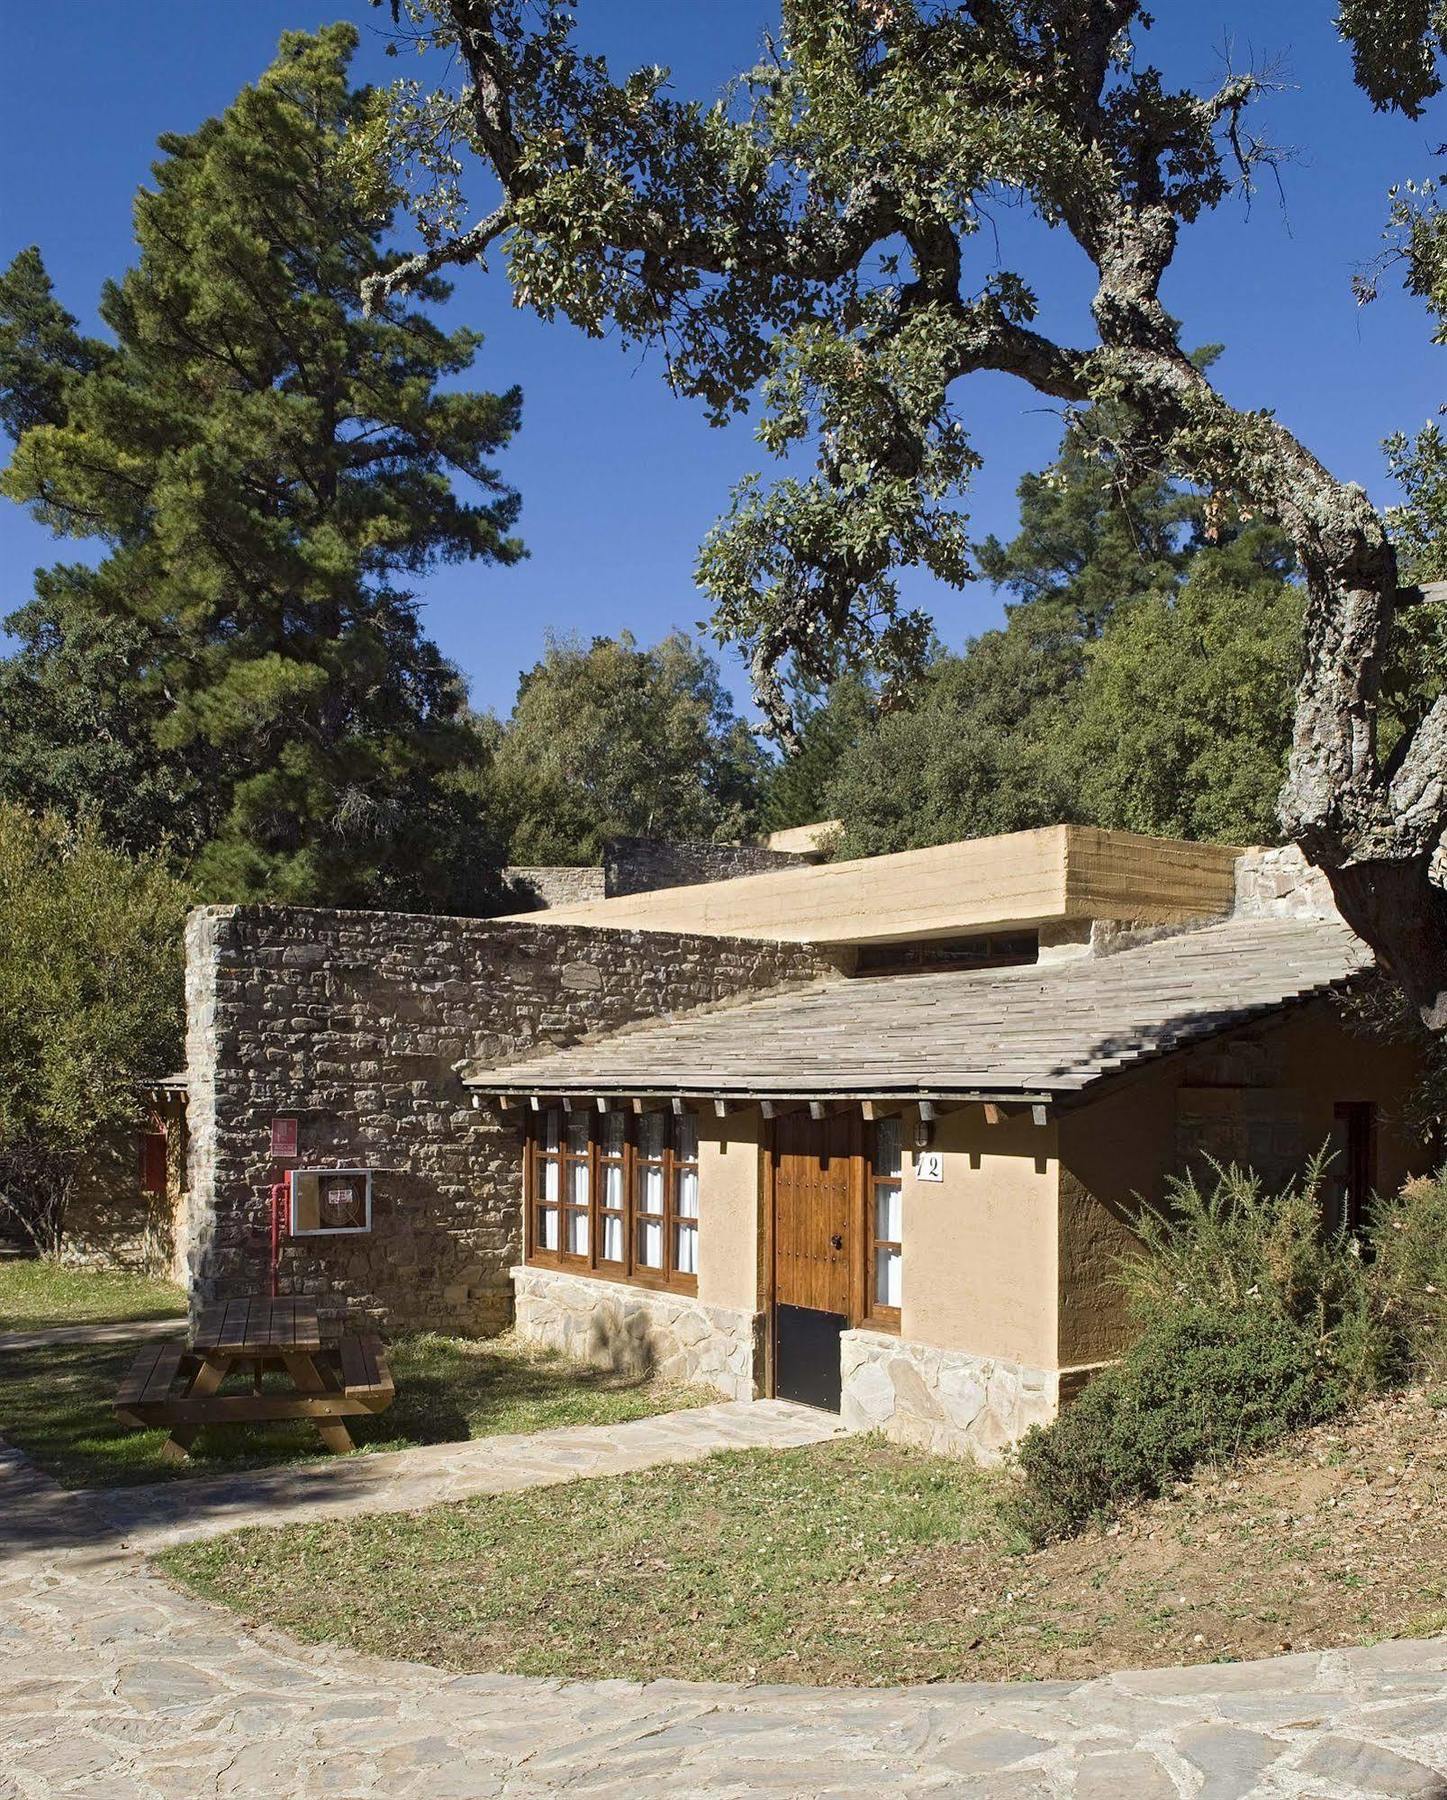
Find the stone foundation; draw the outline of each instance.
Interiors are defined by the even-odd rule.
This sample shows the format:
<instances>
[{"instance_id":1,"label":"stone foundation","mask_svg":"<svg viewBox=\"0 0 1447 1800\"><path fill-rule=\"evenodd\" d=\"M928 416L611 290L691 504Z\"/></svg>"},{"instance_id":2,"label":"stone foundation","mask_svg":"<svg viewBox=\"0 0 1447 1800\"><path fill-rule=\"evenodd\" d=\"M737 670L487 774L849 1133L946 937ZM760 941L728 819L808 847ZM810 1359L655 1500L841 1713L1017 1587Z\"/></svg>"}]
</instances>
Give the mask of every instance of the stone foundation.
<instances>
[{"instance_id":1,"label":"stone foundation","mask_svg":"<svg viewBox=\"0 0 1447 1800\"><path fill-rule=\"evenodd\" d=\"M1010 1361L936 1347L869 1330L849 1330L841 1336L842 1420L850 1428L882 1431L886 1437L940 1454L963 1456L984 1463L998 1463L1004 1451L1034 1425L1047 1423L1057 1415L1061 1402L1080 1386L1079 1371L1055 1372L1030 1369Z\"/></svg>"},{"instance_id":2,"label":"stone foundation","mask_svg":"<svg viewBox=\"0 0 1447 1800\"><path fill-rule=\"evenodd\" d=\"M533 1267L513 1268L516 1331L524 1341L559 1351L572 1358L628 1374L655 1372L666 1379L708 1386L733 1399L751 1400L756 1394L755 1373L762 1318L750 1312L706 1306L691 1297Z\"/></svg>"}]
</instances>

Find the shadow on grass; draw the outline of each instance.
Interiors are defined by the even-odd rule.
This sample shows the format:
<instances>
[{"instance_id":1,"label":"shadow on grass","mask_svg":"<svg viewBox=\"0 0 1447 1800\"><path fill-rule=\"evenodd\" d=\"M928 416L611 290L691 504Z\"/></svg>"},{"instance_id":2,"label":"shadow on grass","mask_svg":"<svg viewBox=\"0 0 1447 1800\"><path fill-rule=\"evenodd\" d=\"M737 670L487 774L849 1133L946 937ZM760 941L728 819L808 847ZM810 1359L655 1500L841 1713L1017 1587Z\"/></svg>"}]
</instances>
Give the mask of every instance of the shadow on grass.
<instances>
[{"instance_id":1,"label":"shadow on grass","mask_svg":"<svg viewBox=\"0 0 1447 1800\"><path fill-rule=\"evenodd\" d=\"M167 1432L124 1425L113 1414L114 1395L135 1351L132 1344L56 1345L0 1353L0 1436L31 1457L43 1471L69 1488L130 1486L271 1467L326 1456L313 1428L306 1422L218 1427L199 1432L187 1463L169 1464L159 1454ZM427 1335L397 1341L388 1350L397 1396L388 1411L346 1420L358 1450L380 1452L486 1436L620 1422L706 1401L717 1396L671 1387L650 1376L624 1376L527 1350L508 1340L466 1340ZM268 1372L267 1387L290 1388L285 1376ZM245 1381L233 1378L224 1391L245 1391Z\"/></svg>"}]
</instances>

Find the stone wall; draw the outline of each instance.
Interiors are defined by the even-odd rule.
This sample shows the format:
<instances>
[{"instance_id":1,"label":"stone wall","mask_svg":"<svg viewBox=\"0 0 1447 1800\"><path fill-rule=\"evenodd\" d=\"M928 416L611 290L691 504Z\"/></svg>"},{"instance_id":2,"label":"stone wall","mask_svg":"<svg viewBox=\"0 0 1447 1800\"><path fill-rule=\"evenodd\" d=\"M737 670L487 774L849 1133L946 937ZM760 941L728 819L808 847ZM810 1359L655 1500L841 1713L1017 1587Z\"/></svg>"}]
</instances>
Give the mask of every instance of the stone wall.
<instances>
[{"instance_id":1,"label":"stone wall","mask_svg":"<svg viewBox=\"0 0 1447 1800\"><path fill-rule=\"evenodd\" d=\"M964 1456L986 1464L998 1463L1006 1449L1034 1425L1048 1423L1089 1372L1032 1370L1010 1361L903 1340L891 1334L861 1329L845 1331L841 1336L842 1420L853 1429L881 1431L886 1437L940 1454Z\"/></svg>"},{"instance_id":2,"label":"stone wall","mask_svg":"<svg viewBox=\"0 0 1447 1800\"><path fill-rule=\"evenodd\" d=\"M124 1134L86 1159L67 1206L60 1260L73 1267L164 1275L170 1274L173 1248L173 1206L167 1195L145 1193L139 1177L137 1143L134 1135Z\"/></svg>"},{"instance_id":3,"label":"stone wall","mask_svg":"<svg viewBox=\"0 0 1447 1800\"><path fill-rule=\"evenodd\" d=\"M60 1259L68 1265L93 1269L112 1269L182 1280L185 1272L178 1228L185 1206L185 1108L179 1100L173 1100L153 1123L164 1128L167 1142L167 1176L165 1193L148 1193L143 1188L139 1163L139 1132L121 1132L86 1160L66 1209Z\"/></svg>"},{"instance_id":4,"label":"stone wall","mask_svg":"<svg viewBox=\"0 0 1447 1800\"><path fill-rule=\"evenodd\" d=\"M1327 877L1307 862L1299 849L1291 845L1278 847L1259 847L1246 851L1237 859L1234 916L1240 918L1336 919L1338 915Z\"/></svg>"},{"instance_id":5,"label":"stone wall","mask_svg":"<svg viewBox=\"0 0 1447 1800\"><path fill-rule=\"evenodd\" d=\"M604 850L605 891L609 897L728 880L811 864L818 859L808 854L773 850L761 845L686 841L672 842L643 838L622 838L609 841Z\"/></svg>"},{"instance_id":6,"label":"stone wall","mask_svg":"<svg viewBox=\"0 0 1447 1800\"><path fill-rule=\"evenodd\" d=\"M516 922L256 906L202 908L187 923L187 970L190 1154L186 1236L193 1305L222 1294L261 1291L269 1273L270 1120L296 1117L302 1165L373 1169L373 1229L369 1234L294 1239L282 1247L281 1291L316 1296L325 1318L369 1317L384 1328L491 1332L511 1316L510 1268L520 1251L520 1126L488 1105L473 1106L455 1068L464 1058L496 1061L741 995L814 979L834 966L805 946Z\"/></svg>"},{"instance_id":7,"label":"stone wall","mask_svg":"<svg viewBox=\"0 0 1447 1800\"><path fill-rule=\"evenodd\" d=\"M522 1265L512 1271L516 1297L516 1327L521 1339L624 1374L656 1373L667 1379L710 1387L732 1399L754 1398L763 1326L763 1315L703 1305L692 1297Z\"/></svg>"},{"instance_id":8,"label":"stone wall","mask_svg":"<svg viewBox=\"0 0 1447 1800\"><path fill-rule=\"evenodd\" d=\"M539 866L535 867L509 866L503 870L503 878L508 888L507 910L519 912L589 902L606 897L605 871L599 866Z\"/></svg>"}]
</instances>

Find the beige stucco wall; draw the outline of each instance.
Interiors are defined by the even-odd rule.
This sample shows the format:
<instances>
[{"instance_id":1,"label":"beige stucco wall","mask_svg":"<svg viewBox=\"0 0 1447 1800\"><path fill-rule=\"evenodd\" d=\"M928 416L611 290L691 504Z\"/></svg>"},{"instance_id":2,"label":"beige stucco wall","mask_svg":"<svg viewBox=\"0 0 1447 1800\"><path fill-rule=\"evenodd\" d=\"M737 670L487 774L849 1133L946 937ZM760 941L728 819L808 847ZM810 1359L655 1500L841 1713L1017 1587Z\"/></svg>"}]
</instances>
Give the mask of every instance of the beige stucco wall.
<instances>
[{"instance_id":1,"label":"beige stucco wall","mask_svg":"<svg viewBox=\"0 0 1447 1800\"><path fill-rule=\"evenodd\" d=\"M943 1153L943 1180L936 1184L915 1179L907 1159L905 1182L901 1337L926 1344L1011 1359L1042 1370L1056 1367L1057 1321L1057 1133L1054 1123L1038 1128L1024 1112L987 1125L981 1107L971 1106L937 1120L933 1147ZM915 1119L907 1114L906 1143Z\"/></svg>"},{"instance_id":2,"label":"beige stucco wall","mask_svg":"<svg viewBox=\"0 0 1447 1800\"><path fill-rule=\"evenodd\" d=\"M759 1156L759 1114L756 1107L732 1113L722 1121L705 1108L699 1110L700 1220L698 1255L698 1300L706 1306L754 1311L758 1308L758 1249L761 1199Z\"/></svg>"},{"instance_id":3,"label":"beige stucco wall","mask_svg":"<svg viewBox=\"0 0 1447 1800\"><path fill-rule=\"evenodd\" d=\"M1181 1168L1184 1148L1204 1130L1216 1141L1218 1160L1238 1160L1281 1180L1329 1139L1338 1101L1367 1100L1377 1103L1378 1189L1387 1194L1427 1163L1427 1150L1406 1128L1402 1110L1419 1070L1415 1052L1356 1036L1347 1029L1334 1002L1325 999L1280 1020L1238 1032L1190 1053L1157 1062L1107 1088L1100 1098L1062 1114L1059 1133L1061 1168L1059 1276L1060 1367L1088 1364L1119 1353L1129 1331L1111 1275L1116 1259L1135 1243L1130 1224L1142 1197L1156 1204L1165 1199L1167 1176Z\"/></svg>"},{"instance_id":4,"label":"beige stucco wall","mask_svg":"<svg viewBox=\"0 0 1447 1800\"><path fill-rule=\"evenodd\" d=\"M968 1107L937 1120L933 1147L944 1153L944 1179L939 1184L916 1180L907 1155L904 1194L903 1336L938 1347L1013 1359L1036 1368L1055 1368L1058 1231L1056 1217L1056 1131L1053 1124L1036 1128L1027 1112L988 1126L980 1107ZM761 1307L758 1266L762 1195L759 1146L762 1118L755 1107L720 1120L702 1109L699 1115L700 1213L698 1300L708 1306L746 1310ZM907 1145L917 1119L912 1108L904 1114Z\"/></svg>"}]
</instances>

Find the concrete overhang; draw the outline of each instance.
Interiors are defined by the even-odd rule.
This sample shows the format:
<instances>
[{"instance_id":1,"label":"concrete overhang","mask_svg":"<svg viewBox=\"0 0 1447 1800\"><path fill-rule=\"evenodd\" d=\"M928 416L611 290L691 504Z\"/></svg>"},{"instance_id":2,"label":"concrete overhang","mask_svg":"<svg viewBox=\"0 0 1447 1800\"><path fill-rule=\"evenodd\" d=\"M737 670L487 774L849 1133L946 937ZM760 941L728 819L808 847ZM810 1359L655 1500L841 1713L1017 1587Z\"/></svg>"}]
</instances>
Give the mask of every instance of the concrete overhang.
<instances>
[{"instance_id":1,"label":"concrete overhang","mask_svg":"<svg viewBox=\"0 0 1447 1800\"><path fill-rule=\"evenodd\" d=\"M1237 847L1153 838L1089 827L1056 826L871 858L795 867L731 880L618 896L516 916L533 924L541 923L662 931L832 945L857 945L944 939L990 931L1080 925L1097 919L1153 926L1224 917L1233 905Z\"/></svg>"}]
</instances>

